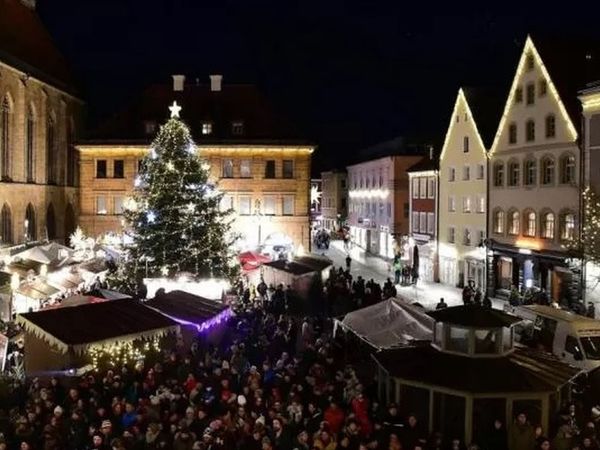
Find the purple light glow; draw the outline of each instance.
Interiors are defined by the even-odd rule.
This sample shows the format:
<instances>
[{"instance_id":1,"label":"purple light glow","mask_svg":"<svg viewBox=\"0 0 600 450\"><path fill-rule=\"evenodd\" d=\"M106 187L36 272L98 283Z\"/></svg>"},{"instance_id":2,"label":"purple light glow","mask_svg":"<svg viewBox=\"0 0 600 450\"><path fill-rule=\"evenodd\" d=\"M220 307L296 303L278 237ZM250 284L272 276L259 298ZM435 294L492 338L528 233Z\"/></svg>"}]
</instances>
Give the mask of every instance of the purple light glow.
<instances>
[{"instance_id":1,"label":"purple light glow","mask_svg":"<svg viewBox=\"0 0 600 450\"><path fill-rule=\"evenodd\" d=\"M199 333L205 332L219 325L227 320L233 316L233 312L229 307L217 315L199 324L171 316L168 316L180 324L185 325L192 326L196 328Z\"/></svg>"}]
</instances>

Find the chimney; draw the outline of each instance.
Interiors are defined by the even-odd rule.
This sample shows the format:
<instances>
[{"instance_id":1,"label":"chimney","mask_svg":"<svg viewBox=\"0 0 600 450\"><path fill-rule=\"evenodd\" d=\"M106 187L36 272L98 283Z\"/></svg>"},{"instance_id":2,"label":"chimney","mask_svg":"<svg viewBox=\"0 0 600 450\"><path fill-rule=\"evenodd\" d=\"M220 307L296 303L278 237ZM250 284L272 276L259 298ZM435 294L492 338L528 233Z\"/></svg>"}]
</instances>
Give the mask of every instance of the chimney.
<instances>
[{"instance_id":1,"label":"chimney","mask_svg":"<svg viewBox=\"0 0 600 450\"><path fill-rule=\"evenodd\" d=\"M36 0L21 0L21 3L26 7L32 10L35 10L36 8Z\"/></svg>"},{"instance_id":2,"label":"chimney","mask_svg":"<svg viewBox=\"0 0 600 450\"><path fill-rule=\"evenodd\" d=\"M222 89L222 80L223 76L219 74L214 74L209 76L210 77L211 91L216 92L221 91Z\"/></svg>"},{"instance_id":3,"label":"chimney","mask_svg":"<svg viewBox=\"0 0 600 450\"><path fill-rule=\"evenodd\" d=\"M185 75L172 75L173 81L173 91L176 92L180 92L184 90Z\"/></svg>"}]
</instances>

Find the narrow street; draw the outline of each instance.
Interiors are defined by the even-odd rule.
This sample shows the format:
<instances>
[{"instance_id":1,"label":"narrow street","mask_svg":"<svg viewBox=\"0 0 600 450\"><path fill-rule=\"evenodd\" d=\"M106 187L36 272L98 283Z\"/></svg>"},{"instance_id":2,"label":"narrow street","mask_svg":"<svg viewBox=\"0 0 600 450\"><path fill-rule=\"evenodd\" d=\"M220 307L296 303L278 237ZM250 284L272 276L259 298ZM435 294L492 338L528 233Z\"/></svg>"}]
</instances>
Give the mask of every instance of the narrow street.
<instances>
[{"instance_id":1,"label":"narrow street","mask_svg":"<svg viewBox=\"0 0 600 450\"><path fill-rule=\"evenodd\" d=\"M454 306L462 304L461 289L439 283L420 281L414 286L404 286L396 285L398 294L413 302L418 302L427 309L433 309L442 297L449 306ZM387 261L375 256L369 255L361 248L355 246L349 251L352 259L351 270L353 277L361 276L366 280L372 279L381 284L389 278L393 278L390 265ZM314 254L329 257L336 267L345 267L346 252L341 240L332 241L328 250L313 249ZM505 304L502 300L492 299L494 308L502 309Z\"/></svg>"}]
</instances>

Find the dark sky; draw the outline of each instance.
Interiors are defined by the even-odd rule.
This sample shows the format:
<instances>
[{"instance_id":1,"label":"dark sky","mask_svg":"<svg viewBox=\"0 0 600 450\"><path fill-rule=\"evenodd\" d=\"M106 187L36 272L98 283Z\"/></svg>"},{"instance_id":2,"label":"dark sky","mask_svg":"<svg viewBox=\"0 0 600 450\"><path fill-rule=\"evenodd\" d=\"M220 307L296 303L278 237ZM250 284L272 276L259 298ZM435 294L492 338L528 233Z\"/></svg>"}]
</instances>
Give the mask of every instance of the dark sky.
<instances>
[{"instance_id":1,"label":"dark sky","mask_svg":"<svg viewBox=\"0 0 600 450\"><path fill-rule=\"evenodd\" d=\"M317 170L344 165L348 154L365 146L401 135L425 137L438 141L443 137L456 92L460 85L496 87L500 92L507 90L527 31L571 34L591 30L600 35L600 28L596 24L599 7L551 8L551 3L511 8L503 1L498 11L475 12L444 11L436 7L434 2L308 0L304 1L144 0L38 0L38 11L80 80L92 117L101 117L123 106L150 82L170 81L170 74L181 73L207 81L209 73L223 73L225 82L256 82L279 110L298 123L307 136L320 145L314 159Z\"/></svg>"}]
</instances>

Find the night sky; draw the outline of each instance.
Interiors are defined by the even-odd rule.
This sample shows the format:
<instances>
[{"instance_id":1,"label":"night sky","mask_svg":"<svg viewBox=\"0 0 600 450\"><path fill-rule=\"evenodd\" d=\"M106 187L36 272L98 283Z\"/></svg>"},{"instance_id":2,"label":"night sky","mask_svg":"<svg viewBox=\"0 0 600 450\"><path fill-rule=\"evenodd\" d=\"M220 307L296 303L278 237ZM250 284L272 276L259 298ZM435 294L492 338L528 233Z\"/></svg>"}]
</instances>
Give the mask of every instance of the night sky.
<instances>
[{"instance_id":1,"label":"night sky","mask_svg":"<svg viewBox=\"0 0 600 450\"><path fill-rule=\"evenodd\" d=\"M320 145L314 159L315 170L343 167L350 152L399 135L442 141L459 85L494 87L506 93L527 32L577 34L593 32L600 38L600 28L596 23L600 7L586 8L579 2L572 11L537 5L521 6L516 10L502 4L503 13L491 11L484 12L442 11L429 2L420 2L422 8L403 2L372 1L356 2L332 0L293 2L286 0L275 2L205 0L38 0L38 11L79 79L93 122L123 107L150 82L170 82L170 74L178 73L207 82L209 73L223 73L225 82L250 82L258 84L277 109L299 124L305 135Z\"/></svg>"}]
</instances>

